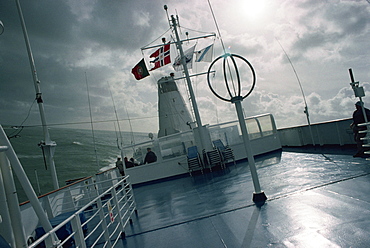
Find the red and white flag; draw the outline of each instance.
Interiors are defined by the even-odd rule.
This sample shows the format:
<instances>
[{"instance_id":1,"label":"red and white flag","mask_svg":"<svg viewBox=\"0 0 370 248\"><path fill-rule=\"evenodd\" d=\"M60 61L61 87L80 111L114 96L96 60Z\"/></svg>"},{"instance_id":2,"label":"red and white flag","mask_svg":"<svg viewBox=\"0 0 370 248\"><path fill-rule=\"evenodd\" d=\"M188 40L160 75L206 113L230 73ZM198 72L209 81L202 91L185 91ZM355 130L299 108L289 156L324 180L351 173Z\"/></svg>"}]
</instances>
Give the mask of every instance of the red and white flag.
<instances>
[{"instance_id":1,"label":"red and white flag","mask_svg":"<svg viewBox=\"0 0 370 248\"><path fill-rule=\"evenodd\" d=\"M153 53L150 56L150 58L156 58L150 63L154 63L154 67L150 69L150 71L154 70L167 64L171 63L170 54L170 45L169 43L164 45L158 49Z\"/></svg>"}]
</instances>

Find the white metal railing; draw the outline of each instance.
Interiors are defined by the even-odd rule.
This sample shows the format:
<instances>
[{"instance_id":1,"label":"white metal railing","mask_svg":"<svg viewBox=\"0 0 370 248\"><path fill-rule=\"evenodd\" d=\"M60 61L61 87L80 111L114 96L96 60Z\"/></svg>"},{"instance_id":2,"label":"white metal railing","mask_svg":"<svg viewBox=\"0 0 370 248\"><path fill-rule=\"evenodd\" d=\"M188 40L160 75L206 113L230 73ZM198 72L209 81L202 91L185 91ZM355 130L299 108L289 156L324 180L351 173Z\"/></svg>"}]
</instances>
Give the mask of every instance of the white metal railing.
<instances>
[{"instance_id":1,"label":"white metal railing","mask_svg":"<svg viewBox=\"0 0 370 248\"><path fill-rule=\"evenodd\" d=\"M139 164L143 162L146 152L146 148L149 147L156 153L159 161L181 156L186 155L187 148L192 146L195 144L193 132L190 130L162 137L157 139L144 142L129 146L123 147L124 153L128 158L133 157ZM246 118L245 120L248 130L250 140L258 139L259 138L277 134L277 131L274 118L270 113ZM242 136L238 120L207 126L212 140L221 139L226 145L233 145L242 143Z\"/></svg>"},{"instance_id":2,"label":"white metal railing","mask_svg":"<svg viewBox=\"0 0 370 248\"><path fill-rule=\"evenodd\" d=\"M29 248L36 247L41 244L53 234L57 234L61 242L54 247L70 246L81 247L94 247L98 246L109 247L115 247L119 239L125 236L125 227L131 220L132 215L137 212L132 187L129 181L129 175L108 187L106 187L107 181L98 182L93 185L96 190L101 189L98 191L105 190L99 194L89 202L76 211L66 213L71 215L64 218L60 218L62 221L55 226L52 230L39 237L29 246ZM39 229L37 233L43 232L43 229ZM64 236L59 233L64 231ZM103 190L101 185L105 185Z\"/></svg>"},{"instance_id":3,"label":"white metal railing","mask_svg":"<svg viewBox=\"0 0 370 248\"><path fill-rule=\"evenodd\" d=\"M272 114L263 114L261 115L245 118L246 126L247 126L249 139L252 140L271 135L276 135L277 131L274 118L273 118ZM219 124L211 125L208 127L210 131L211 139L214 140L221 139L225 144L229 145L233 145L238 144L242 142L242 136L240 128L238 121L232 121Z\"/></svg>"},{"instance_id":4,"label":"white metal railing","mask_svg":"<svg viewBox=\"0 0 370 248\"><path fill-rule=\"evenodd\" d=\"M83 206L89 202L98 195L95 188L96 186L93 181L93 177L88 177L77 182L71 185L69 185L42 197L41 198L45 208L50 208L51 213L49 213L49 218L52 218L60 214L67 212L76 210ZM47 197L44 201L43 197Z\"/></svg>"},{"instance_id":5,"label":"white metal railing","mask_svg":"<svg viewBox=\"0 0 370 248\"><path fill-rule=\"evenodd\" d=\"M35 247L39 245L46 247L60 247L64 246L91 247L103 244L104 247L113 247L124 234L124 230L127 224L131 219L132 214L137 212L132 187L128 176L123 178L117 176L117 170L110 171L108 176L97 175L95 183L93 177L84 178L72 184L49 193L38 198L31 185L5 133L0 124L0 180L1 203L0 212L1 217L0 226L0 233L12 247ZM26 194L30 201L19 205L13 178L12 171L16 174Z\"/></svg>"},{"instance_id":6,"label":"white metal railing","mask_svg":"<svg viewBox=\"0 0 370 248\"><path fill-rule=\"evenodd\" d=\"M366 122L368 123L362 123L357 125L360 126L365 126L366 128L366 130L362 130L358 132L360 133L364 133L366 134L365 137L359 139L363 140L363 145L361 145L365 148L369 149L370 145L370 122ZM370 154L370 150L368 151L367 152L365 149L364 154ZM366 158L366 160L370 160L370 158Z\"/></svg>"}]
</instances>

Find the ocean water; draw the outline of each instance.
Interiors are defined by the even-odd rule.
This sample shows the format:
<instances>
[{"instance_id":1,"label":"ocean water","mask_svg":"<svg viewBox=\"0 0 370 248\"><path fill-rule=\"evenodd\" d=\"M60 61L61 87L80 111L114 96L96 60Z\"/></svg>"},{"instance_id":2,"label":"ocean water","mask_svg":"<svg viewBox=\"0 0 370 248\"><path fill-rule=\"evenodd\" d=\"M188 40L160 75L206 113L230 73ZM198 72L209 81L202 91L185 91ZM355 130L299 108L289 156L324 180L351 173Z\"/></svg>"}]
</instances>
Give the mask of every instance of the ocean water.
<instances>
[{"instance_id":1,"label":"ocean water","mask_svg":"<svg viewBox=\"0 0 370 248\"><path fill-rule=\"evenodd\" d=\"M109 166L114 167L117 158L120 154L117 144L117 134L113 131L107 131L95 130L94 135L95 139L93 139L93 135L91 130L60 128L49 128L50 138L57 143L54 156L54 160L58 177L60 187L66 185L66 180L95 175L101 168ZM45 165L42 150L38 145L44 139L41 127L29 127L23 129L16 138L11 138L10 141L37 195L41 195L53 190L53 186L51 176L50 169ZM14 175L19 201L22 202L28 200L15 175ZM148 140L148 135L144 133L134 133L136 143ZM127 145L131 144L132 134L123 132L122 134L123 140L123 145ZM4 128L6 133L9 137L16 130Z\"/></svg>"}]
</instances>

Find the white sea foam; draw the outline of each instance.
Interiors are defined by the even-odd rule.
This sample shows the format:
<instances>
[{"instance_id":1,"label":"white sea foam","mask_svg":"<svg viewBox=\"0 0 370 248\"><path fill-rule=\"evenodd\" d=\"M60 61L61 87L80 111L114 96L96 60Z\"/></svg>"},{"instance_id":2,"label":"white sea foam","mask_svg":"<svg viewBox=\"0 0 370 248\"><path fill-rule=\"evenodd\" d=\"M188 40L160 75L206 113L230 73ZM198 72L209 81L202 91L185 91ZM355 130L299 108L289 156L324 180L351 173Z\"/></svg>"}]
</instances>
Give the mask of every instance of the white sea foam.
<instances>
[{"instance_id":1,"label":"white sea foam","mask_svg":"<svg viewBox=\"0 0 370 248\"><path fill-rule=\"evenodd\" d=\"M36 155L27 155L19 154L16 156L20 159L35 159L42 158L43 156L42 154Z\"/></svg>"}]
</instances>

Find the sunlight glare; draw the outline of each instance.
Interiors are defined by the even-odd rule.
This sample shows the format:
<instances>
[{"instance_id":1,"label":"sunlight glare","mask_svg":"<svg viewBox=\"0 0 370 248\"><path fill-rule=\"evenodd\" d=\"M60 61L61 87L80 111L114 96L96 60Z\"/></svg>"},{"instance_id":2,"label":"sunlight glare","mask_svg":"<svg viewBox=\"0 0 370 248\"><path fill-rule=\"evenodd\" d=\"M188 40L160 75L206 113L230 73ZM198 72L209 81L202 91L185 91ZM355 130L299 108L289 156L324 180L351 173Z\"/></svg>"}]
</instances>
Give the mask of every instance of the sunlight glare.
<instances>
[{"instance_id":1,"label":"sunlight glare","mask_svg":"<svg viewBox=\"0 0 370 248\"><path fill-rule=\"evenodd\" d=\"M253 19L259 17L263 14L265 7L265 1L263 0L242 0L241 3L241 10L245 13L248 18L252 18Z\"/></svg>"}]
</instances>

